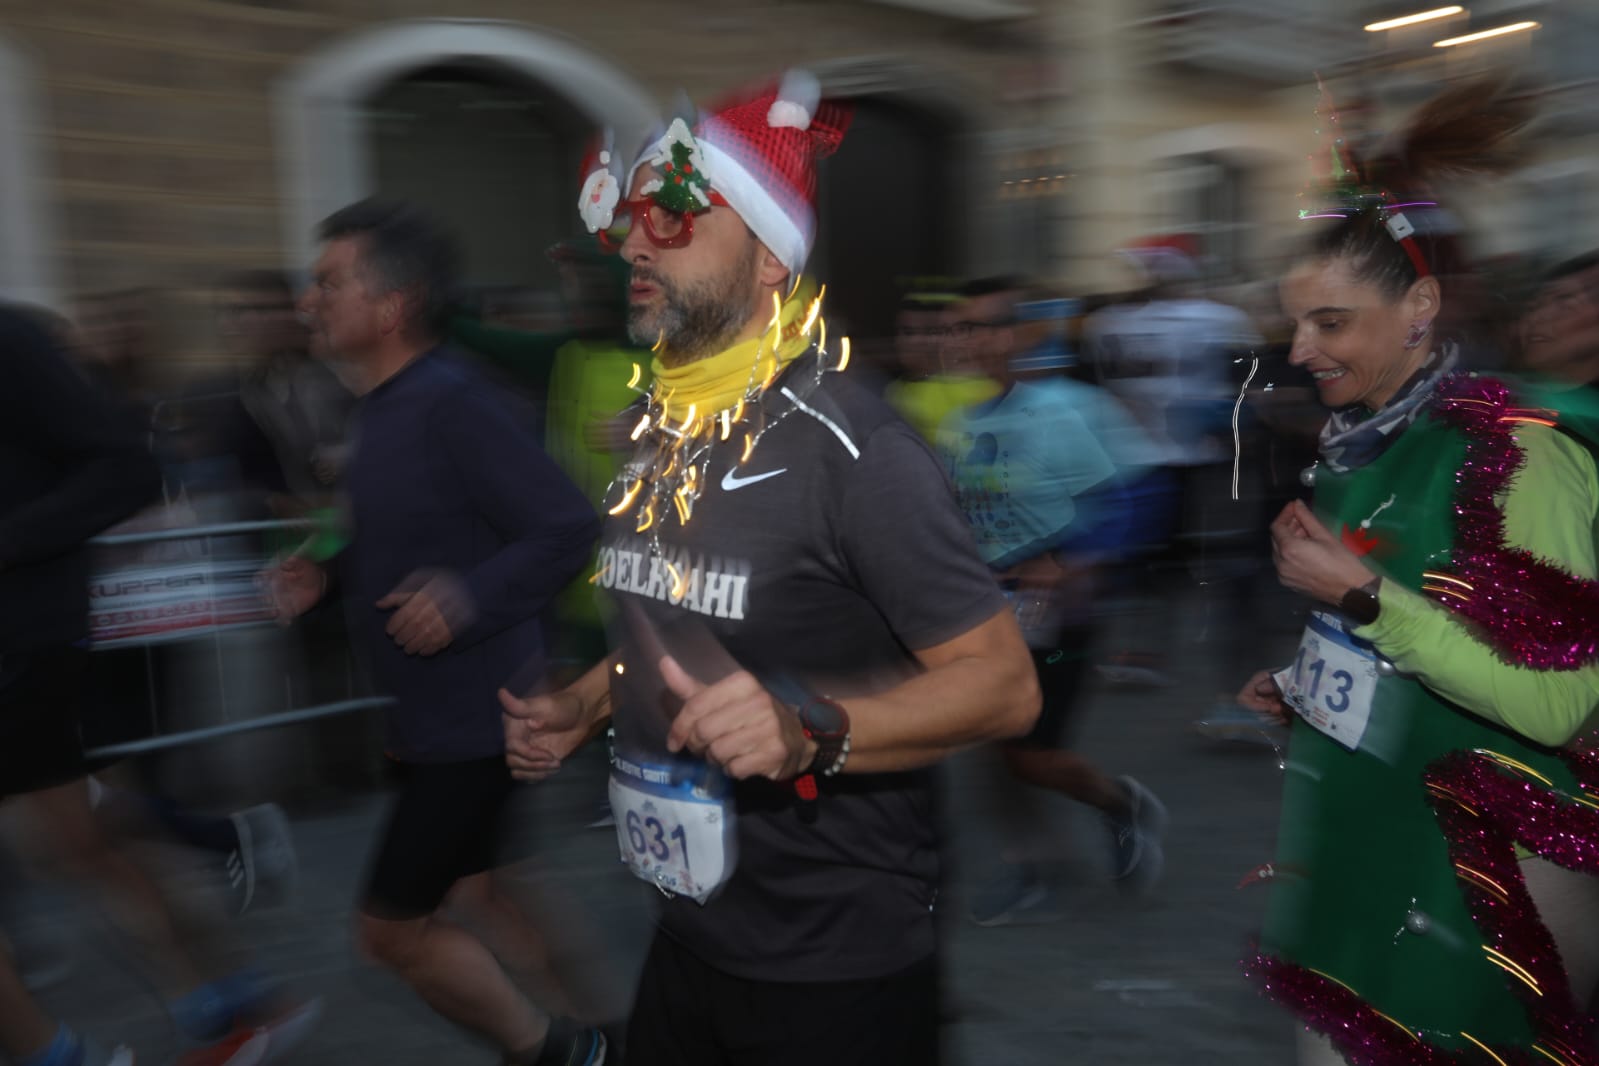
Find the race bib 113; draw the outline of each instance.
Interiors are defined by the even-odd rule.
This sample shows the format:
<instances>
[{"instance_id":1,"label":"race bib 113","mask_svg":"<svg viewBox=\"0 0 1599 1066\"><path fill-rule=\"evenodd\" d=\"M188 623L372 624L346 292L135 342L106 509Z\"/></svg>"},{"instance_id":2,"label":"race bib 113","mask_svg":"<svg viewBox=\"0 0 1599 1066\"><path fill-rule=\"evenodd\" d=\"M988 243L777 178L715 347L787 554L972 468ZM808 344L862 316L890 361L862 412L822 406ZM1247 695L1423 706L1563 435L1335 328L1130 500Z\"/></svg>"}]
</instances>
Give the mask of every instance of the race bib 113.
<instances>
[{"instance_id":1,"label":"race bib 113","mask_svg":"<svg viewBox=\"0 0 1599 1066\"><path fill-rule=\"evenodd\" d=\"M1312 613L1292 666L1274 675L1288 705L1312 726L1351 751L1356 750L1367 728L1378 678L1375 649L1370 643L1352 636L1338 617L1322 612Z\"/></svg>"}]
</instances>

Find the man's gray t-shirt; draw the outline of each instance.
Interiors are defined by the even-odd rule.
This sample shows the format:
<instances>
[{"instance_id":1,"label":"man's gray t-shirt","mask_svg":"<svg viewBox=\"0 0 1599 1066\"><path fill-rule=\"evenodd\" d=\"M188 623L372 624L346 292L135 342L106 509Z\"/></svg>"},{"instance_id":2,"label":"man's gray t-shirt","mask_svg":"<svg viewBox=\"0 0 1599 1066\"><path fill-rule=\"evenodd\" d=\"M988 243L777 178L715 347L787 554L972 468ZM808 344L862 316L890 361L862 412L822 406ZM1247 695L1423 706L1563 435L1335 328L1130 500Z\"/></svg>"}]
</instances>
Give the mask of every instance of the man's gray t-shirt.
<instances>
[{"instance_id":1,"label":"man's gray t-shirt","mask_svg":"<svg viewBox=\"0 0 1599 1066\"><path fill-rule=\"evenodd\" d=\"M647 761L664 759L666 732L680 702L666 693L655 664L665 651L707 685L744 668L788 703L818 694L842 700L890 688L922 671L914 653L963 635L1006 607L976 549L939 463L924 443L882 401L842 374L817 375L813 354L796 361L766 392L759 413L771 426L742 465L743 435L737 431L711 453L706 483L686 526L673 513L655 533L665 558L652 557L650 534L638 534L633 511L606 521L596 582L617 601L612 643L627 669L612 679L617 755ZM930 771L819 778L820 798L810 805L798 800L791 784L756 780L736 784L738 869L705 907L679 896L663 903L661 928L708 964L737 976L774 981L847 980L887 975L927 958L934 951L934 902L939 874Z\"/></svg>"}]
</instances>

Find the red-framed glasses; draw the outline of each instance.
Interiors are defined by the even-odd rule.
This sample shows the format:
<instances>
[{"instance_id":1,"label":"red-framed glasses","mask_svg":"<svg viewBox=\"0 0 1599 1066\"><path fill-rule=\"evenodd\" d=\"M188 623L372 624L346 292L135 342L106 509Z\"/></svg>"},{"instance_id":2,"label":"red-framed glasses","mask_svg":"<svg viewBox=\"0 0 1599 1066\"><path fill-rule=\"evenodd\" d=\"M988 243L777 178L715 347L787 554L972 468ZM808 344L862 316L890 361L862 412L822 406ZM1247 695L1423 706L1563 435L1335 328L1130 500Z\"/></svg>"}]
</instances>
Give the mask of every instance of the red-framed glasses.
<instances>
[{"instance_id":1,"label":"red-framed glasses","mask_svg":"<svg viewBox=\"0 0 1599 1066\"><path fill-rule=\"evenodd\" d=\"M646 196L620 202L616 207L612 224L596 234L602 246L609 251L618 251L631 230L635 218L642 219L645 236L658 248L667 249L680 248L690 243L693 235L693 222L696 212L682 213L665 208ZM729 206L726 200L716 191L708 191L710 206Z\"/></svg>"}]
</instances>

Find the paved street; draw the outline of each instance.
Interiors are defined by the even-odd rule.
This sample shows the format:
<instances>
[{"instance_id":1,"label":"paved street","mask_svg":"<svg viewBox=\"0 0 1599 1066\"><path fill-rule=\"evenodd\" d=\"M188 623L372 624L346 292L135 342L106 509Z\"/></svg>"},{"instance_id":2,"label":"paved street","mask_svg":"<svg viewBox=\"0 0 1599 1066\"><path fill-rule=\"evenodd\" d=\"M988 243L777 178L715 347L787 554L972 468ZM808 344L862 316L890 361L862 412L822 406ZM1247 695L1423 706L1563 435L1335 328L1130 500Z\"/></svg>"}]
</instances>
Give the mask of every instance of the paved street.
<instances>
[{"instance_id":1,"label":"paved street","mask_svg":"<svg viewBox=\"0 0 1599 1066\"><path fill-rule=\"evenodd\" d=\"M981 930L964 919L967 898L984 879L997 845L979 813L994 784L982 752L958 759L948 774L956 837L949 964L952 1063L1027 1066L1073 1062L1162 1066L1287 1062L1292 1041L1290 1022L1245 986L1236 965L1264 905L1265 889L1235 886L1271 853L1280 771L1267 748L1218 746L1189 731L1220 681L1212 646L1193 642L1178 649L1173 688L1134 691L1095 684L1080 747L1110 772L1134 774L1163 797L1172 814L1166 877L1149 899L1125 900L1104 882L1102 833L1088 814L1056 804L1073 853L1058 923ZM349 911L382 807L380 796L360 795L293 809L303 868L296 904L224 924L234 960L250 953L305 994L325 997L329 1014L293 1061L306 1064L489 1064L494 1054L438 1021L397 982L359 960L351 944ZM594 939L586 958L607 957L617 982L630 983L648 933L648 895L617 868L611 832L577 829L596 814L602 791L597 760L547 788L538 799L539 872L532 880L585 907ZM153 994L128 964L131 953L96 925L77 925L77 972L44 996L49 1006L101 1036L135 1042L145 1062L169 1062L176 1048ZM1263 666L1293 638L1287 608L1273 597L1261 646ZM191 864L173 876L192 898L198 875ZM555 924L575 935L584 923L567 916ZM1203 632L1202 623L1188 619L1183 632Z\"/></svg>"}]
</instances>

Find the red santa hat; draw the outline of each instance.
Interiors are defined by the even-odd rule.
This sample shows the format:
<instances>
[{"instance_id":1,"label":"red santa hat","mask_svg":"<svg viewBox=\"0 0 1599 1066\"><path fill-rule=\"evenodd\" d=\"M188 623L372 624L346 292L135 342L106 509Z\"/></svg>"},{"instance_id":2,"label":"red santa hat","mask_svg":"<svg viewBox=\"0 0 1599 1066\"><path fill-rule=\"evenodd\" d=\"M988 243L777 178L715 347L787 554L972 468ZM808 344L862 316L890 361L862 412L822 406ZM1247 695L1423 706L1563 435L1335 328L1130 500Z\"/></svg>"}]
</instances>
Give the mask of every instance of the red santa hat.
<instances>
[{"instance_id":1,"label":"red santa hat","mask_svg":"<svg viewBox=\"0 0 1599 1066\"><path fill-rule=\"evenodd\" d=\"M1198 240L1192 234L1175 233L1157 235L1141 238L1118 250L1117 254L1130 263L1152 282L1176 283L1195 280L1200 276L1201 251Z\"/></svg>"},{"instance_id":2,"label":"red santa hat","mask_svg":"<svg viewBox=\"0 0 1599 1066\"><path fill-rule=\"evenodd\" d=\"M744 94L704 113L693 132L710 183L774 255L796 275L801 271L815 241L816 162L839 148L853 112L847 104L821 101L820 86L811 73L796 69L752 96Z\"/></svg>"}]
</instances>

